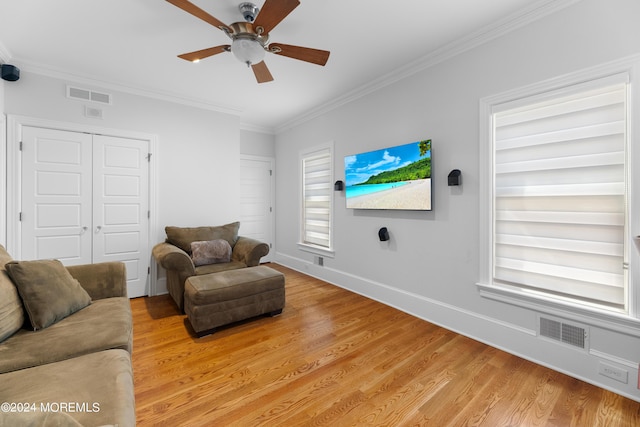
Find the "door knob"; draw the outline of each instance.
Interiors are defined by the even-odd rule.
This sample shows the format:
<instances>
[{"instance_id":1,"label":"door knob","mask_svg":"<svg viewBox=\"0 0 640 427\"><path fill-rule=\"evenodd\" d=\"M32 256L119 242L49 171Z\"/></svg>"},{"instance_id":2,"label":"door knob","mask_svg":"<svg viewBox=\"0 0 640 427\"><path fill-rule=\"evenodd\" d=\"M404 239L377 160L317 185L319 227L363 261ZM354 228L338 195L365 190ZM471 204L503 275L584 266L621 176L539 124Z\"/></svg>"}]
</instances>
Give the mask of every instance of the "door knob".
<instances>
[{"instance_id":1,"label":"door knob","mask_svg":"<svg viewBox=\"0 0 640 427\"><path fill-rule=\"evenodd\" d=\"M99 233L101 231L102 227L103 226L98 225L100 226L96 226L96 231L94 232Z\"/></svg>"},{"instance_id":2,"label":"door knob","mask_svg":"<svg viewBox=\"0 0 640 427\"><path fill-rule=\"evenodd\" d=\"M82 227L82 228L80 232L80 235L84 234L88 229L88 228L89 227L86 226Z\"/></svg>"}]
</instances>

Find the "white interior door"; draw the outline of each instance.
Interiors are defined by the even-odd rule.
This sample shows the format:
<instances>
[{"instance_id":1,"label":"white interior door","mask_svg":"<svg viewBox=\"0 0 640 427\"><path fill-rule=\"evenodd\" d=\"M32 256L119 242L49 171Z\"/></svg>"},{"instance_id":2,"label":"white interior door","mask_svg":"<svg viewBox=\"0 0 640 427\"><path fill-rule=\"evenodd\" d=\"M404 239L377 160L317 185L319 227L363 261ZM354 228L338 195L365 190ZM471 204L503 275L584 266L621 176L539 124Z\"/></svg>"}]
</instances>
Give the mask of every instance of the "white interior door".
<instances>
[{"instance_id":1,"label":"white interior door","mask_svg":"<svg viewBox=\"0 0 640 427\"><path fill-rule=\"evenodd\" d=\"M147 295L148 257L149 204L148 199L148 161L149 145L148 141L98 135L93 137L93 234L94 262L119 261L126 263L129 297Z\"/></svg>"},{"instance_id":2,"label":"white interior door","mask_svg":"<svg viewBox=\"0 0 640 427\"><path fill-rule=\"evenodd\" d=\"M127 268L128 296L133 297L148 295L149 243L149 141L35 127L24 126L22 132L21 190L20 259L60 259L66 266L111 261L123 261Z\"/></svg>"},{"instance_id":3,"label":"white interior door","mask_svg":"<svg viewBox=\"0 0 640 427\"><path fill-rule=\"evenodd\" d=\"M66 265L86 264L92 262L92 238L90 229L92 210L92 152L91 135L81 133L30 127L23 127L21 178L22 190L21 195L22 203L20 215L21 219L21 259L59 259Z\"/></svg>"},{"instance_id":4,"label":"white interior door","mask_svg":"<svg viewBox=\"0 0 640 427\"><path fill-rule=\"evenodd\" d=\"M249 156L241 157L240 168L240 220L241 224L239 234L243 236L250 237L269 244L271 249L268 255L262 258L261 262L273 261L274 216L273 207L273 169L273 159Z\"/></svg>"}]
</instances>

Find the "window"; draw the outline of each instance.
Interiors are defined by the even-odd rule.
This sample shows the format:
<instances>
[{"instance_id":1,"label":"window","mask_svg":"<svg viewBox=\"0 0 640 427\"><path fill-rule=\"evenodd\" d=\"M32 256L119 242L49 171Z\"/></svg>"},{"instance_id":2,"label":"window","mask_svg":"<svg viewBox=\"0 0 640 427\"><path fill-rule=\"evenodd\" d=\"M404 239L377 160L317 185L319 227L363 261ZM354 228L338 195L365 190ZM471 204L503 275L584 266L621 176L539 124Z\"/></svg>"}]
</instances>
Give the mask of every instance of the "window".
<instances>
[{"instance_id":1,"label":"window","mask_svg":"<svg viewBox=\"0 0 640 427\"><path fill-rule=\"evenodd\" d=\"M630 73L622 73L582 83L544 91L511 99L507 95L481 102L486 137L482 154L484 171L481 199L484 207L481 220L483 261L480 288L483 295L499 294L553 302L562 306L635 316L633 278L630 265L633 244L630 231L632 174L629 138L631 126L629 111Z\"/></svg>"},{"instance_id":2,"label":"window","mask_svg":"<svg viewBox=\"0 0 640 427\"><path fill-rule=\"evenodd\" d=\"M301 158L302 202L301 236L299 245L301 249L324 255L332 256L332 216L333 186L332 182L333 172L332 146L324 146L302 153Z\"/></svg>"}]
</instances>

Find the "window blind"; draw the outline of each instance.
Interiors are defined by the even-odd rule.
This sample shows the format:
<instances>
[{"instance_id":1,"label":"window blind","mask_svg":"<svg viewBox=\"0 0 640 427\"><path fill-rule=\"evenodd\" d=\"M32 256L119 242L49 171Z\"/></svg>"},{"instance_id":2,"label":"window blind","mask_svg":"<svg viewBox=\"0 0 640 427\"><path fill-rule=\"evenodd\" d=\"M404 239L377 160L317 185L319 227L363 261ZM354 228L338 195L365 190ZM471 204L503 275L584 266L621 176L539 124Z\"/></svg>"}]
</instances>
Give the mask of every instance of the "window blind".
<instances>
[{"instance_id":1,"label":"window blind","mask_svg":"<svg viewBox=\"0 0 640 427\"><path fill-rule=\"evenodd\" d=\"M625 245L626 209L626 82L548 98L544 100L494 113L494 148L493 279L496 283L623 309L626 303Z\"/></svg>"},{"instance_id":2,"label":"window blind","mask_svg":"<svg viewBox=\"0 0 640 427\"><path fill-rule=\"evenodd\" d=\"M302 159L303 179L303 243L315 245L325 248L331 248L331 236L330 232L331 220L330 216L331 210L331 193L332 159L331 152L328 148L307 155Z\"/></svg>"}]
</instances>

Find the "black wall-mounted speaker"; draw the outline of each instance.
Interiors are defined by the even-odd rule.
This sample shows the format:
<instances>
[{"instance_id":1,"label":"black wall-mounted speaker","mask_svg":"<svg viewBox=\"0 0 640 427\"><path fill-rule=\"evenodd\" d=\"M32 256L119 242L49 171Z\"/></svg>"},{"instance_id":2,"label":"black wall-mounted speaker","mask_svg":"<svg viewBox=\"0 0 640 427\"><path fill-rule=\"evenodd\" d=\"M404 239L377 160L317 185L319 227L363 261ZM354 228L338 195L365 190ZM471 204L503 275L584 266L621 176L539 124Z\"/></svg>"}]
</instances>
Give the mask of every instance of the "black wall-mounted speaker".
<instances>
[{"instance_id":1,"label":"black wall-mounted speaker","mask_svg":"<svg viewBox=\"0 0 640 427\"><path fill-rule=\"evenodd\" d=\"M3 80L10 81L15 81L19 80L20 76L20 69L15 66L8 64L2 64L0 67L0 76Z\"/></svg>"},{"instance_id":2,"label":"black wall-mounted speaker","mask_svg":"<svg viewBox=\"0 0 640 427\"><path fill-rule=\"evenodd\" d=\"M461 185L461 171L457 169L454 169L449 173L448 178L448 186L456 186Z\"/></svg>"},{"instance_id":3,"label":"black wall-mounted speaker","mask_svg":"<svg viewBox=\"0 0 640 427\"><path fill-rule=\"evenodd\" d=\"M389 239L389 233L387 228L385 227L381 227L378 233L378 234L380 241L388 241Z\"/></svg>"}]
</instances>

